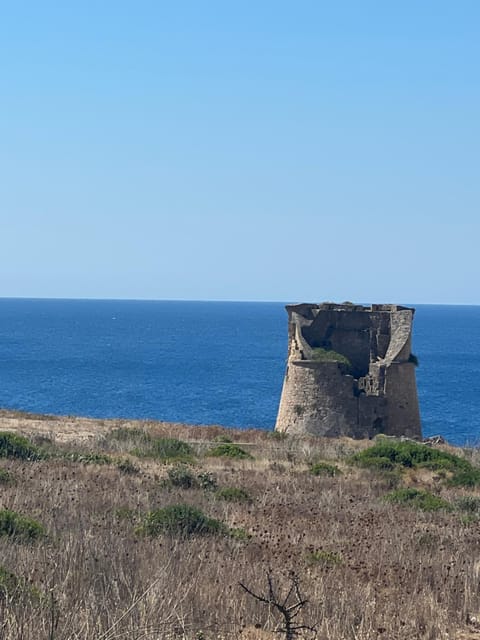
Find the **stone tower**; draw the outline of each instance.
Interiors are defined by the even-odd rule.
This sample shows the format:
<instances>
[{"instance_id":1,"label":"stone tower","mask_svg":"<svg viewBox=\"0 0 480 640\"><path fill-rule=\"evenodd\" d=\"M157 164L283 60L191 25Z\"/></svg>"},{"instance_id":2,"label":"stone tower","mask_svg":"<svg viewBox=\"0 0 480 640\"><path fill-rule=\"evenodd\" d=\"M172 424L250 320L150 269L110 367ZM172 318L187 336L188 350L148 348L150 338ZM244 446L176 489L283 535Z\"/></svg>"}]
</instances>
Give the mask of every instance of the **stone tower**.
<instances>
[{"instance_id":1,"label":"stone tower","mask_svg":"<svg viewBox=\"0 0 480 640\"><path fill-rule=\"evenodd\" d=\"M395 305L373 305L369 307L347 303L323 303L319 304L300 304L287 306L289 337L287 366L276 425L276 431L300 434L306 433L323 436L349 436L359 438L370 438L379 433L399 436L422 437L415 374L416 357L411 354L411 334L414 309Z\"/></svg>"}]
</instances>

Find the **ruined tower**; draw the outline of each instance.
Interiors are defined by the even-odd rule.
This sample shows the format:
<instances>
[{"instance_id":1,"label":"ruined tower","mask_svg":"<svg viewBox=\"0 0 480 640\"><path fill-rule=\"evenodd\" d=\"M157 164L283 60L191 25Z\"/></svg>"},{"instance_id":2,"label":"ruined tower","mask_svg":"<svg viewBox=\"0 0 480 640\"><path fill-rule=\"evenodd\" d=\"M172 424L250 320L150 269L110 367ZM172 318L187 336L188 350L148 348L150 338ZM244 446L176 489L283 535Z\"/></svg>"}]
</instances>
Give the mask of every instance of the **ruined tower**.
<instances>
[{"instance_id":1,"label":"ruined tower","mask_svg":"<svg viewBox=\"0 0 480 640\"><path fill-rule=\"evenodd\" d=\"M416 358L411 352L411 334L414 309L395 305L373 305L369 307L347 303L324 303L288 305L288 360L276 426L277 431L299 434L306 433L323 436L336 436L345 435L358 438L370 438L379 433L417 437L421 436L421 429L415 375Z\"/></svg>"}]
</instances>

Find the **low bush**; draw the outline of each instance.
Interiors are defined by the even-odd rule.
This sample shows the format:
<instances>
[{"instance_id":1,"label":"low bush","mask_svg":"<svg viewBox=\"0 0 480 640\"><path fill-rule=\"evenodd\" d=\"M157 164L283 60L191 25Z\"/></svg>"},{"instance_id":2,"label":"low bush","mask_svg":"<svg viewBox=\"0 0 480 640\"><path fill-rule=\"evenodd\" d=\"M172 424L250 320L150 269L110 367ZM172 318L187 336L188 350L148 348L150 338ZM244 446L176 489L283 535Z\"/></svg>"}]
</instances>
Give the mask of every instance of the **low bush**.
<instances>
[{"instance_id":1,"label":"low bush","mask_svg":"<svg viewBox=\"0 0 480 640\"><path fill-rule=\"evenodd\" d=\"M224 457L238 459L247 459L254 460L253 456L247 452L238 445L234 443L222 443L209 450L206 455L214 457Z\"/></svg>"},{"instance_id":2,"label":"low bush","mask_svg":"<svg viewBox=\"0 0 480 640\"><path fill-rule=\"evenodd\" d=\"M36 540L45 536L45 529L40 523L33 519L22 515L7 509L2 509L0 512L0 536L4 536L27 542Z\"/></svg>"},{"instance_id":3,"label":"low bush","mask_svg":"<svg viewBox=\"0 0 480 640\"><path fill-rule=\"evenodd\" d=\"M115 464L118 470L122 473L128 475L134 475L139 473L140 471L139 467L132 462L129 458L116 459Z\"/></svg>"},{"instance_id":4,"label":"low bush","mask_svg":"<svg viewBox=\"0 0 480 640\"><path fill-rule=\"evenodd\" d=\"M184 489L190 489L197 486L197 480L191 469L186 464L178 464L168 469L167 473L168 479L167 483L172 486L178 487Z\"/></svg>"},{"instance_id":5,"label":"low bush","mask_svg":"<svg viewBox=\"0 0 480 640\"><path fill-rule=\"evenodd\" d=\"M28 460L37 460L41 458L41 455L37 447L31 443L28 439L10 432L0 432L0 457L7 458L14 458Z\"/></svg>"},{"instance_id":6,"label":"low bush","mask_svg":"<svg viewBox=\"0 0 480 640\"><path fill-rule=\"evenodd\" d=\"M345 356L331 349L319 348L314 348L312 351L312 360L319 362L336 362L344 366L348 370L352 370L352 365L349 359Z\"/></svg>"},{"instance_id":7,"label":"low bush","mask_svg":"<svg viewBox=\"0 0 480 640\"><path fill-rule=\"evenodd\" d=\"M411 488L400 488L393 491L386 495L384 499L388 502L412 507L424 511L435 511L444 510L448 511L452 509L451 505L445 500L425 490L417 489L409 487Z\"/></svg>"},{"instance_id":8,"label":"low bush","mask_svg":"<svg viewBox=\"0 0 480 640\"><path fill-rule=\"evenodd\" d=\"M163 534L184 538L196 535L213 535L217 534L228 533L228 529L221 521L208 517L199 509L190 505L184 504L176 504L149 512L145 517L143 523L137 530L138 533L150 536L157 536Z\"/></svg>"},{"instance_id":9,"label":"low bush","mask_svg":"<svg viewBox=\"0 0 480 640\"><path fill-rule=\"evenodd\" d=\"M237 487L223 487L225 488L218 489L215 494L216 497L229 502L247 503L251 503L252 499L248 492L245 489Z\"/></svg>"},{"instance_id":10,"label":"low bush","mask_svg":"<svg viewBox=\"0 0 480 640\"><path fill-rule=\"evenodd\" d=\"M480 497L476 496L463 496L456 499L454 504L457 509L469 513L478 513L480 510Z\"/></svg>"},{"instance_id":11,"label":"low bush","mask_svg":"<svg viewBox=\"0 0 480 640\"><path fill-rule=\"evenodd\" d=\"M197 475L197 479L199 487L205 491L215 491L218 487L218 483L216 478L213 473L204 471L205 472L201 472Z\"/></svg>"},{"instance_id":12,"label":"low bush","mask_svg":"<svg viewBox=\"0 0 480 640\"><path fill-rule=\"evenodd\" d=\"M137 450L133 452L134 454L154 458L163 462L192 462L194 453L191 445L186 442L173 438L157 438L151 440L148 447L142 451Z\"/></svg>"},{"instance_id":13,"label":"low bush","mask_svg":"<svg viewBox=\"0 0 480 640\"><path fill-rule=\"evenodd\" d=\"M13 475L7 469L1 468L0 468L0 484L5 485L11 484L15 482Z\"/></svg>"},{"instance_id":14,"label":"low bush","mask_svg":"<svg viewBox=\"0 0 480 640\"><path fill-rule=\"evenodd\" d=\"M86 465L90 464L105 465L109 464L113 464L113 459L109 456L105 454L96 453L92 452L71 451L63 454L63 458L69 461L81 463Z\"/></svg>"},{"instance_id":15,"label":"low bush","mask_svg":"<svg viewBox=\"0 0 480 640\"><path fill-rule=\"evenodd\" d=\"M475 486L480 484L480 469L474 466L466 459L448 452L410 441L389 441L382 439L372 447L357 453L349 459L352 463L365 468L388 470L396 468L426 468L436 471L445 471L451 474L447 482L453 486Z\"/></svg>"},{"instance_id":16,"label":"low bush","mask_svg":"<svg viewBox=\"0 0 480 640\"><path fill-rule=\"evenodd\" d=\"M40 594L38 590L29 585L27 581L0 565L0 601L6 599L11 601L20 598L25 598L37 600L40 598Z\"/></svg>"},{"instance_id":17,"label":"low bush","mask_svg":"<svg viewBox=\"0 0 480 640\"><path fill-rule=\"evenodd\" d=\"M337 476L342 474L341 470L335 465L323 462L319 462L311 465L309 469L310 474L316 476L325 476L332 477Z\"/></svg>"},{"instance_id":18,"label":"low bush","mask_svg":"<svg viewBox=\"0 0 480 640\"><path fill-rule=\"evenodd\" d=\"M456 469L451 477L447 481L447 485L454 487L468 487L472 488L476 486L480 485L480 469L472 465L467 461L465 461L468 466L465 468L460 469Z\"/></svg>"}]
</instances>

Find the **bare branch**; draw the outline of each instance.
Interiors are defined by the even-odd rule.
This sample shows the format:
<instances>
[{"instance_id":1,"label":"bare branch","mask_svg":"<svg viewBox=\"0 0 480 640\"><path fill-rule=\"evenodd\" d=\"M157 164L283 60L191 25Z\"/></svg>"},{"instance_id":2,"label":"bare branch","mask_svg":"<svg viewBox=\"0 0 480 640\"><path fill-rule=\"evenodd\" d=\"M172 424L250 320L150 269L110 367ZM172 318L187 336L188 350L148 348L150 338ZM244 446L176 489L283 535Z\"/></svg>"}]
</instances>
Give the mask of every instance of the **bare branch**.
<instances>
[{"instance_id":1,"label":"bare branch","mask_svg":"<svg viewBox=\"0 0 480 640\"><path fill-rule=\"evenodd\" d=\"M284 627L277 629L277 632L284 633L286 640L293 640L302 631L306 630L316 632L316 625L298 624L293 623L294 618L299 614L309 601L301 595L298 578L296 574L292 573L290 577L290 585L286 595L282 600L275 591L275 587L271 571L267 571L267 589L268 595L260 595L242 583L238 583L246 592L257 600L274 608L283 616ZM293 594L295 594L296 601L290 604Z\"/></svg>"}]
</instances>

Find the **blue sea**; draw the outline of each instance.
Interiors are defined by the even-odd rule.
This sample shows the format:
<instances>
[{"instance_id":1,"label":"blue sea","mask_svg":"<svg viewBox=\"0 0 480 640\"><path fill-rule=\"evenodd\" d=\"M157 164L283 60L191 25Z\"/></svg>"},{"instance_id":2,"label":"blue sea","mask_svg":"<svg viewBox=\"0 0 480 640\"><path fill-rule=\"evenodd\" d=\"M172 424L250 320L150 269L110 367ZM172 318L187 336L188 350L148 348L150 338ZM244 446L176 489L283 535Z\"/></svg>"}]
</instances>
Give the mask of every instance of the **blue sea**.
<instances>
[{"instance_id":1,"label":"blue sea","mask_svg":"<svg viewBox=\"0 0 480 640\"><path fill-rule=\"evenodd\" d=\"M196 424L217 424L234 427L273 429L284 375L287 346L287 315L281 303L0 299L0 407L34 412L97 417L145 418ZM415 316L413 349L419 359L417 377L424 436L439 434L455 444L478 444L480 440L480 306L447 306L419 305Z\"/></svg>"}]
</instances>

